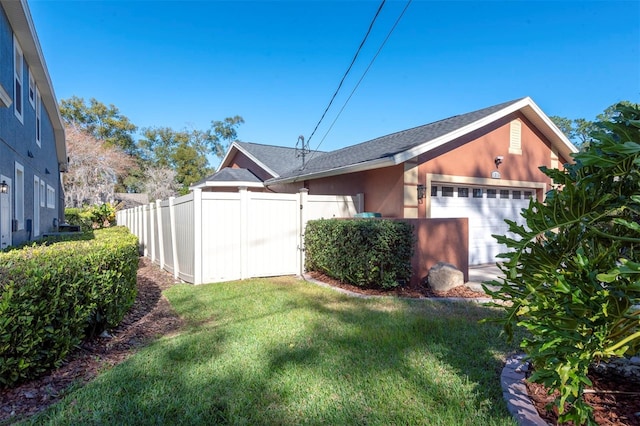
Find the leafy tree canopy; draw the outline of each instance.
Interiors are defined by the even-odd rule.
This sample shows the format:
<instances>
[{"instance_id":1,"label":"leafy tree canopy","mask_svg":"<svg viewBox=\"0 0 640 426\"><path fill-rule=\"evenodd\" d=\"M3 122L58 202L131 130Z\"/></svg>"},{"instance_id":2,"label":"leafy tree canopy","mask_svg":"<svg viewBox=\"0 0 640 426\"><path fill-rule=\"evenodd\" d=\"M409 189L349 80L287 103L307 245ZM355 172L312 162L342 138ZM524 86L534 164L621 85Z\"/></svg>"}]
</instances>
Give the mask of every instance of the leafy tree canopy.
<instances>
[{"instance_id":1,"label":"leafy tree canopy","mask_svg":"<svg viewBox=\"0 0 640 426\"><path fill-rule=\"evenodd\" d=\"M600 114L596 116L596 121L590 121L583 118L570 119L570 118L558 116L551 116L549 117L554 123L572 142L578 146L582 146L587 143L593 140L591 134L598 131L598 122L606 122L611 120L616 117L619 113L616 108L618 106L633 106L634 104L626 100L616 104L612 105L607 108Z\"/></svg>"},{"instance_id":2,"label":"leafy tree canopy","mask_svg":"<svg viewBox=\"0 0 640 426\"><path fill-rule=\"evenodd\" d=\"M109 146L117 146L128 154L133 155L137 154L137 146L134 137L137 127L113 105L108 106L100 102L94 98L90 98L88 105L83 98L73 96L68 99L62 99L60 102L60 112L63 119L68 123L77 126L91 134L95 138L103 142Z\"/></svg>"}]
</instances>

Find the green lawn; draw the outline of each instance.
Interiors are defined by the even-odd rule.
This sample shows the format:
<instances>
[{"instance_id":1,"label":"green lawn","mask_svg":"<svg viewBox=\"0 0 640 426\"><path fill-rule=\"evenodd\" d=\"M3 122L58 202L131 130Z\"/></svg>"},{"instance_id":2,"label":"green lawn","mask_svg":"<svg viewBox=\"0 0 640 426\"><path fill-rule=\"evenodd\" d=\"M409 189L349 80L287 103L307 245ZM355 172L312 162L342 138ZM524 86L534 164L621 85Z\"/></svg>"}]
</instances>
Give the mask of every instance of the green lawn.
<instances>
[{"instance_id":1,"label":"green lawn","mask_svg":"<svg viewBox=\"0 0 640 426\"><path fill-rule=\"evenodd\" d=\"M71 393L60 403L30 420L35 424L283 424L472 425L513 424L502 398L499 376L505 354L513 349L505 343L496 326L478 323L479 319L495 314L487 308L467 303L452 303L424 300L366 299L354 298L292 278L275 278L199 286L177 285L164 293L188 325L179 335L163 338L148 346L124 363L106 372L89 384Z\"/></svg>"}]
</instances>

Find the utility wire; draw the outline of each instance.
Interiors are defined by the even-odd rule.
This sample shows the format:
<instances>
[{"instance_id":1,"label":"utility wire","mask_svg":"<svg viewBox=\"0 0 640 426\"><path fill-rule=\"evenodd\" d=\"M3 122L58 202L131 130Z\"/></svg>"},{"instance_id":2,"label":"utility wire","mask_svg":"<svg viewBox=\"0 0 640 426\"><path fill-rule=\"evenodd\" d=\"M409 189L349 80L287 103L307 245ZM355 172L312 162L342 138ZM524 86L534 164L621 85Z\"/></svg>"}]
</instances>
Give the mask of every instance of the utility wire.
<instances>
[{"instance_id":1,"label":"utility wire","mask_svg":"<svg viewBox=\"0 0 640 426\"><path fill-rule=\"evenodd\" d=\"M319 143L315 150L313 150L309 159L310 160L317 151L326 138L350 100L380 53L393 32L404 15L410 4L411 4L412 0L409 0L405 6L401 13L392 27L386 37L381 44L378 50L363 73L361 77L353 89L340 110L336 116L320 142Z\"/></svg>"},{"instance_id":2,"label":"utility wire","mask_svg":"<svg viewBox=\"0 0 640 426\"><path fill-rule=\"evenodd\" d=\"M318 128L321 123L326 115L337 95L356 60L370 33L376 20L384 5L387 0L382 0L382 1L376 13L371 22L367 31L354 56L348 68L343 76L328 105L324 111L321 117L307 141L307 145L310 142Z\"/></svg>"},{"instance_id":3,"label":"utility wire","mask_svg":"<svg viewBox=\"0 0 640 426\"><path fill-rule=\"evenodd\" d=\"M318 150L320 146L326 138L348 103L361 83L383 48L393 32L399 23L412 1L413 0L408 0L406 5L390 30L386 37L381 44L378 50L363 73L361 77L353 89L328 129L319 143L315 150L312 151L310 156L307 161L310 161Z\"/></svg>"}]
</instances>

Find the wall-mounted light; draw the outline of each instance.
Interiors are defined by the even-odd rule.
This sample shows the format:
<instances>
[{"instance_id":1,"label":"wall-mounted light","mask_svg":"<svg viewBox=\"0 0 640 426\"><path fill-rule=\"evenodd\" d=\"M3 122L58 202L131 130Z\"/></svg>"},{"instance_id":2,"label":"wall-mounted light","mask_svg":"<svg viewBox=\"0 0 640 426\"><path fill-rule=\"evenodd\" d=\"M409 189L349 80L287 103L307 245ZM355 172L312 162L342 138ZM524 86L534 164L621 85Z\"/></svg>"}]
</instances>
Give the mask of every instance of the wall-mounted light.
<instances>
[{"instance_id":1,"label":"wall-mounted light","mask_svg":"<svg viewBox=\"0 0 640 426\"><path fill-rule=\"evenodd\" d=\"M8 194L9 187L7 183L3 180L0 184L0 193L6 194L7 192Z\"/></svg>"},{"instance_id":2,"label":"wall-mounted light","mask_svg":"<svg viewBox=\"0 0 640 426\"><path fill-rule=\"evenodd\" d=\"M50 174L50 172L48 168L45 168L45 174Z\"/></svg>"},{"instance_id":3,"label":"wall-mounted light","mask_svg":"<svg viewBox=\"0 0 640 426\"><path fill-rule=\"evenodd\" d=\"M504 157L502 156L496 156L494 160L494 162L496 166L496 168L499 168L499 165L503 163Z\"/></svg>"},{"instance_id":4,"label":"wall-mounted light","mask_svg":"<svg viewBox=\"0 0 640 426\"><path fill-rule=\"evenodd\" d=\"M417 185L417 196L419 203L423 202L421 200L425 198L426 198L426 186L421 184Z\"/></svg>"},{"instance_id":5,"label":"wall-mounted light","mask_svg":"<svg viewBox=\"0 0 640 426\"><path fill-rule=\"evenodd\" d=\"M28 152L27 153L29 158L34 158L34 153L33 155L32 151L28 150Z\"/></svg>"}]
</instances>

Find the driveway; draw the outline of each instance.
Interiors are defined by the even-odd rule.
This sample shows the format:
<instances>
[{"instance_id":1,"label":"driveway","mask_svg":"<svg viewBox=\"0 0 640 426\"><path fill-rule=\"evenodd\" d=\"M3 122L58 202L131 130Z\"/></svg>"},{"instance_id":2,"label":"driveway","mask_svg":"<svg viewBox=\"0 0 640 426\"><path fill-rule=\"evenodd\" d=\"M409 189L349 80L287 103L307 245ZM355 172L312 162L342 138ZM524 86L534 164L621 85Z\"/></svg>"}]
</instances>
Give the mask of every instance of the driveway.
<instances>
[{"instance_id":1,"label":"driveway","mask_svg":"<svg viewBox=\"0 0 640 426\"><path fill-rule=\"evenodd\" d=\"M469 266L469 281L465 284L470 288L475 291L483 292L482 285L481 287L482 282L495 279L503 275L499 268L494 264L487 264L483 265Z\"/></svg>"}]
</instances>

